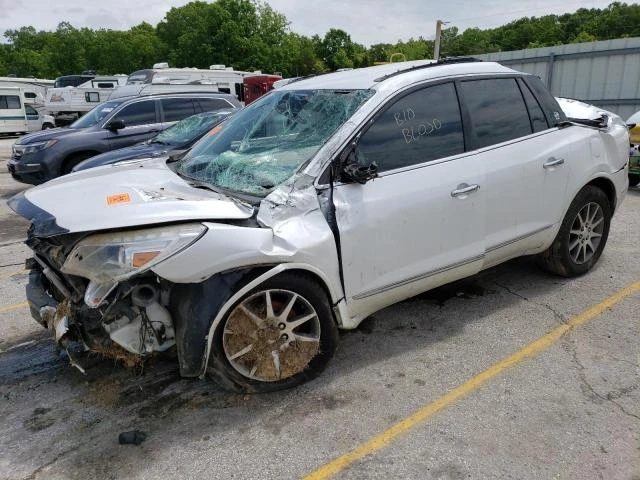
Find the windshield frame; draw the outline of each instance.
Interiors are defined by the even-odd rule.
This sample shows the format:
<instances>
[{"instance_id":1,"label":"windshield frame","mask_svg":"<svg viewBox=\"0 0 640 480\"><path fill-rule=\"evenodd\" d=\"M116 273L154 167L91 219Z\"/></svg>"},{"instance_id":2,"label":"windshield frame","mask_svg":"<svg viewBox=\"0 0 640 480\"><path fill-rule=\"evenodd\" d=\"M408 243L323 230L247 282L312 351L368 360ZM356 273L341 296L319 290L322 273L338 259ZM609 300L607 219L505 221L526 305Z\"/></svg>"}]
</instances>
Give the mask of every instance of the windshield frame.
<instances>
[{"instance_id":1,"label":"windshield frame","mask_svg":"<svg viewBox=\"0 0 640 480\"><path fill-rule=\"evenodd\" d=\"M307 167L334 137L375 94L375 90L368 88L334 89L320 88L273 90L235 115L224 123L224 128L212 138L205 134L180 161L175 171L183 178L202 184L206 184L228 195L247 198L251 200L261 200ZM288 109L281 109L283 101Z\"/></svg>"}]
</instances>

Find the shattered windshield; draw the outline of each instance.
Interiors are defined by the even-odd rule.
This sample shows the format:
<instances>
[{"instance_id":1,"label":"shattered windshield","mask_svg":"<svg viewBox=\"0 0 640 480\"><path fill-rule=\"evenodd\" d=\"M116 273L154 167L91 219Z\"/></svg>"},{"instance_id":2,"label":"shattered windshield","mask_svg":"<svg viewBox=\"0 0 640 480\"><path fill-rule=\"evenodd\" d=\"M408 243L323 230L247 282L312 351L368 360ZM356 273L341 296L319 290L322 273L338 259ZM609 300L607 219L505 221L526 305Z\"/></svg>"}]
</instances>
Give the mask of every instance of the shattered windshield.
<instances>
[{"instance_id":1,"label":"shattered windshield","mask_svg":"<svg viewBox=\"0 0 640 480\"><path fill-rule=\"evenodd\" d=\"M230 119L218 134L217 128L197 143L181 163L178 172L183 176L231 191L262 197L292 176L304 162L310 159L330 137L374 92L367 90L276 90L263 97Z\"/></svg>"},{"instance_id":2,"label":"shattered windshield","mask_svg":"<svg viewBox=\"0 0 640 480\"><path fill-rule=\"evenodd\" d=\"M181 146L191 142L200 136L205 132L221 122L234 112L230 110L214 112L194 115L178 122L161 133L149 142L176 146Z\"/></svg>"},{"instance_id":3,"label":"shattered windshield","mask_svg":"<svg viewBox=\"0 0 640 480\"><path fill-rule=\"evenodd\" d=\"M121 101L107 101L97 106L74 122L70 126L70 128L87 128L95 125L101 121L118 106L123 102Z\"/></svg>"}]
</instances>

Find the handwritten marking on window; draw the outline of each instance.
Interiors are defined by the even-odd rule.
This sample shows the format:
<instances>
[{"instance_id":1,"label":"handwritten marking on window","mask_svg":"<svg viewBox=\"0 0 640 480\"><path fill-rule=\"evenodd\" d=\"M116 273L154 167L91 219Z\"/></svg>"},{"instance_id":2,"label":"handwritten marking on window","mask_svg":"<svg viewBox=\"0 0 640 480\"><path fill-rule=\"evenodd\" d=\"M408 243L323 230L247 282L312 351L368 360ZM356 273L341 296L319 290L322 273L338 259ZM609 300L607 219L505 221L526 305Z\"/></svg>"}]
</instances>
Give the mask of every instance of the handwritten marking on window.
<instances>
[{"instance_id":1,"label":"handwritten marking on window","mask_svg":"<svg viewBox=\"0 0 640 480\"><path fill-rule=\"evenodd\" d=\"M401 126L406 123L414 119L415 119L415 112L412 108L408 108L394 114L394 118L398 126Z\"/></svg>"},{"instance_id":2,"label":"handwritten marking on window","mask_svg":"<svg viewBox=\"0 0 640 480\"><path fill-rule=\"evenodd\" d=\"M442 122L438 119L434 119L430 122L422 123L418 125L406 127L402 129L403 138L407 144L414 142L420 137L429 135L435 131L439 130L442 126Z\"/></svg>"}]
</instances>

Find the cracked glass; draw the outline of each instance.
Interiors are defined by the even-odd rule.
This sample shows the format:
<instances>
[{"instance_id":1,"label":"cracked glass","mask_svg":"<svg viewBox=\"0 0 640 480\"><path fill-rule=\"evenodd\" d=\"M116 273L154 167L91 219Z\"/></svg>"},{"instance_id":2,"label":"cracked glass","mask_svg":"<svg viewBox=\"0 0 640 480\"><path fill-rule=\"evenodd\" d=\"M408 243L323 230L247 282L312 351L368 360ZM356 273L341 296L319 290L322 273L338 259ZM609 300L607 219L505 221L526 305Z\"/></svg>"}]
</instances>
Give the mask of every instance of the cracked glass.
<instances>
[{"instance_id":1,"label":"cracked glass","mask_svg":"<svg viewBox=\"0 0 640 480\"><path fill-rule=\"evenodd\" d=\"M275 90L228 120L220 131L216 129L199 141L180 164L178 172L185 177L227 190L260 197L265 196L295 173L303 163L311 159L320 148L355 112L374 92L369 90Z\"/></svg>"}]
</instances>

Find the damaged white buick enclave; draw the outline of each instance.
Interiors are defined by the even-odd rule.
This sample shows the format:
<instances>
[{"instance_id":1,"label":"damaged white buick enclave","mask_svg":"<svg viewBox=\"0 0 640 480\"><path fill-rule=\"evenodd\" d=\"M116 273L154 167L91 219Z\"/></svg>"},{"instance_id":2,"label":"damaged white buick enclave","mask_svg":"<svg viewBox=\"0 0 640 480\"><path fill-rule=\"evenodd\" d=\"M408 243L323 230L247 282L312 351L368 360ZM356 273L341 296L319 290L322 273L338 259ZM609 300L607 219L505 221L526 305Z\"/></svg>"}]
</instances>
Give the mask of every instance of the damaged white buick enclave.
<instances>
[{"instance_id":1,"label":"damaged white buick enclave","mask_svg":"<svg viewBox=\"0 0 640 480\"><path fill-rule=\"evenodd\" d=\"M102 354L141 360L167 350L176 351L181 375L188 377L211 377L227 390L261 392L295 386L318 375L335 352L338 328L353 329L370 314L386 306L518 256L535 254L545 270L568 277L585 273L597 262L606 244L611 218L627 190L628 132L618 116L585 106L587 118L569 118L538 78L496 64L459 60L444 62L421 61L391 64L300 79L269 93L208 134L179 163L156 158L91 169L48 182L10 199L10 207L31 221L27 242L32 251L27 296L33 318L52 331L63 346L75 341Z\"/></svg>"}]
</instances>

